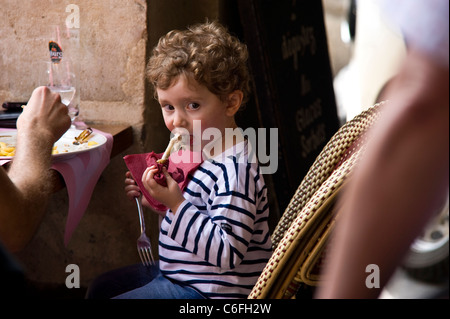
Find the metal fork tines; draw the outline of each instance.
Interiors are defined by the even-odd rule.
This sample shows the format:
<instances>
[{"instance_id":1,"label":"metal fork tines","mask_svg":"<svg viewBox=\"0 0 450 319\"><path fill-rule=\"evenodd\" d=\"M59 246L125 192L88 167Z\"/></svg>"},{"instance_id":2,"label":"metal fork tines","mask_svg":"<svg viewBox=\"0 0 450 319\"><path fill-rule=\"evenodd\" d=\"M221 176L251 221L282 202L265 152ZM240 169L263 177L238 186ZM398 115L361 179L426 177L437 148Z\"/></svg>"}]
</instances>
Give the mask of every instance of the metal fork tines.
<instances>
[{"instance_id":1,"label":"metal fork tines","mask_svg":"<svg viewBox=\"0 0 450 319\"><path fill-rule=\"evenodd\" d=\"M141 233L137 241L137 249L142 262L146 266L150 266L154 264L154 259L152 254L151 245L150 239L146 236L145 229L145 225L143 211L141 203L140 196L135 198L137 204L139 216L140 225Z\"/></svg>"}]
</instances>

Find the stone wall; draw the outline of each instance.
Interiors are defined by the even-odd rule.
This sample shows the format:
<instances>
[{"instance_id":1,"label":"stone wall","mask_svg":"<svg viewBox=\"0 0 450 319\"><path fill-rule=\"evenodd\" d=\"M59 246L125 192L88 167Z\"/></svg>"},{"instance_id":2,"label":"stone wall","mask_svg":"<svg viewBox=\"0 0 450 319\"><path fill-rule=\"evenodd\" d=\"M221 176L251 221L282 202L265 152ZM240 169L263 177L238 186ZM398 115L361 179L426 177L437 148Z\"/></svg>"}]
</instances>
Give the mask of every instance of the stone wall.
<instances>
[{"instance_id":1,"label":"stone wall","mask_svg":"<svg viewBox=\"0 0 450 319\"><path fill-rule=\"evenodd\" d=\"M80 45L77 61L79 65L80 105L80 119L96 122L106 122L133 124L142 121L144 94L144 71L147 36L146 21L146 0L126 0L122 1L114 0L90 1L86 0L72 1L45 1L29 0L23 1L3 0L0 19L0 36L2 44L0 50L2 76L0 80L0 101L11 100L27 100L35 86L39 85L39 69L37 63L48 58L49 25L56 24L61 25L75 12L66 7L71 4L77 5L79 12L79 29Z\"/></svg>"}]
</instances>

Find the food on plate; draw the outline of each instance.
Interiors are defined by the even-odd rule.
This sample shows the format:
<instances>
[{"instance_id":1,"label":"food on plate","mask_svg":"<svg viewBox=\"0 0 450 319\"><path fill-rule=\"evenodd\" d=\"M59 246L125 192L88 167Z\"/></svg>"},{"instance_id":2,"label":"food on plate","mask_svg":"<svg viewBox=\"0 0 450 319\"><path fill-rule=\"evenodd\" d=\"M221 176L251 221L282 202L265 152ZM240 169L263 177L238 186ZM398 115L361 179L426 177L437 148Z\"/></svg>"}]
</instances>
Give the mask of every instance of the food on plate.
<instances>
[{"instance_id":1,"label":"food on plate","mask_svg":"<svg viewBox=\"0 0 450 319\"><path fill-rule=\"evenodd\" d=\"M83 151L97 146L102 143L102 136L94 134L91 128L89 128L81 132L78 136L79 131L75 131L77 135L73 135L74 131L69 131L58 140L53 146L51 151L52 155L71 153ZM6 157L10 158L15 156L16 144L16 133L15 131L11 133L5 132L0 132L0 157Z\"/></svg>"},{"instance_id":2,"label":"food on plate","mask_svg":"<svg viewBox=\"0 0 450 319\"><path fill-rule=\"evenodd\" d=\"M53 146L52 153L53 155L78 151L82 150L87 149L96 145L98 145L98 143L94 141L90 141L86 142L86 141L81 144L77 144L73 143L74 144L65 143Z\"/></svg>"},{"instance_id":3,"label":"food on plate","mask_svg":"<svg viewBox=\"0 0 450 319\"><path fill-rule=\"evenodd\" d=\"M0 156L14 156L15 154L15 146L8 144L4 142L0 142Z\"/></svg>"},{"instance_id":4,"label":"food on plate","mask_svg":"<svg viewBox=\"0 0 450 319\"><path fill-rule=\"evenodd\" d=\"M93 131L90 127L88 127L80 133L78 137L75 137L75 141L73 143L74 145L78 145L81 144L86 143L88 139L91 135Z\"/></svg>"}]
</instances>

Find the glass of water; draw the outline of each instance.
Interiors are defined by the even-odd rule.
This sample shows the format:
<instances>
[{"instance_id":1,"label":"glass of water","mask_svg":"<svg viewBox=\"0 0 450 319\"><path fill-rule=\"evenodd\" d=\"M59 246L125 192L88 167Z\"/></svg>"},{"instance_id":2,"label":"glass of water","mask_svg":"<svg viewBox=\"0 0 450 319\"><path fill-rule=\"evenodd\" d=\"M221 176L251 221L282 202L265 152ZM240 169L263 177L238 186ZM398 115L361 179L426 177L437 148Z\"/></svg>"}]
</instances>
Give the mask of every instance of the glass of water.
<instances>
[{"instance_id":1,"label":"glass of water","mask_svg":"<svg viewBox=\"0 0 450 319\"><path fill-rule=\"evenodd\" d=\"M77 117L79 113L79 108L77 103L72 103L76 92L76 81L75 74L73 70L69 61L62 61L56 62L50 61L45 63L45 69L41 85L47 86L52 92L59 93L61 97L61 102L67 106L69 111L69 115L72 121L72 129L74 126L74 121Z\"/></svg>"}]
</instances>

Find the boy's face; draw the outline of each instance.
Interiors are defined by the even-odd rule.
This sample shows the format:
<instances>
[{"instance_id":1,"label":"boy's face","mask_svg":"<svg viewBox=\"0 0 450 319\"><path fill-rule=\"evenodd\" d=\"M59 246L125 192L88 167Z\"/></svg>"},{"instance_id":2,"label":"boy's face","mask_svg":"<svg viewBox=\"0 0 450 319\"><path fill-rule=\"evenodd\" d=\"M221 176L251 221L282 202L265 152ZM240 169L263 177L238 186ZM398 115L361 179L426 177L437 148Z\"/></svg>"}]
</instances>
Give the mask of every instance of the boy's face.
<instances>
[{"instance_id":1,"label":"boy's face","mask_svg":"<svg viewBox=\"0 0 450 319\"><path fill-rule=\"evenodd\" d=\"M201 124L201 134L203 137L203 131L209 128L218 128L224 137L225 128L235 128L236 126L234 119L234 112L230 112L230 108L227 102L223 101L204 86L199 84L194 80L182 75L175 82L172 86L165 90L157 89L158 100L161 106L166 127L173 133L184 133L188 130L192 147L193 134L199 135L199 124ZM195 136L195 141L201 140L201 145L202 149L210 140L203 141L200 136ZM197 121L195 125L195 133L194 130L194 121Z\"/></svg>"}]
</instances>

